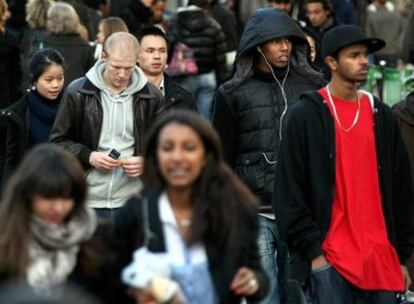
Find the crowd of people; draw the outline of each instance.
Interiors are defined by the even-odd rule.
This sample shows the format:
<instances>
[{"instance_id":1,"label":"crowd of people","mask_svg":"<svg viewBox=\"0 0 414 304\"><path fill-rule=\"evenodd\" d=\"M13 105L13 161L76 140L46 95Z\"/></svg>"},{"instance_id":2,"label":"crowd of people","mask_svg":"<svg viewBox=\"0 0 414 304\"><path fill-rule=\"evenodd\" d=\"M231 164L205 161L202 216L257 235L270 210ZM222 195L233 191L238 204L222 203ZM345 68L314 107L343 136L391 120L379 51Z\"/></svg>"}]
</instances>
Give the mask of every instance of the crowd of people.
<instances>
[{"instance_id":1,"label":"crowd of people","mask_svg":"<svg viewBox=\"0 0 414 304\"><path fill-rule=\"evenodd\" d=\"M130 303L393 304L410 303L411 276L414 272L414 91L391 108L362 87L367 80L370 64L397 69L414 64L414 6L410 1L362 0L186 0L171 12L167 0L72 0L64 1L44 0L0 1L0 303L19 303L30 296L32 303Z\"/></svg>"}]
</instances>

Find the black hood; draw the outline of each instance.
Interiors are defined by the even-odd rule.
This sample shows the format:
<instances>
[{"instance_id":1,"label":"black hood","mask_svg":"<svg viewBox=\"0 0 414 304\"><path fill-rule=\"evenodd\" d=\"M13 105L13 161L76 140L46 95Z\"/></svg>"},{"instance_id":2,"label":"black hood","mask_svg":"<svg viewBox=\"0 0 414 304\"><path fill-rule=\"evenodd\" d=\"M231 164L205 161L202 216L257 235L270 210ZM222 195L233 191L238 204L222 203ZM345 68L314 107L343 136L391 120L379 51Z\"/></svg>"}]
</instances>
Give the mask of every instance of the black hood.
<instances>
[{"instance_id":1,"label":"black hood","mask_svg":"<svg viewBox=\"0 0 414 304\"><path fill-rule=\"evenodd\" d=\"M185 29L190 32L199 32L203 30L208 26L209 20L209 16L206 11L196 6L192 5L184 8L179 8L177 15L178 15L177 22L178 20L179 25Z\"/></svg>"},{"instance_id":2,"label":"black hood","mask_svg":"<svg viewBox=\"0 0 414 304\"><path fill-rule=\"evenodd\" d=\"M246 24L240 41L239 48L237 53L236 60L242 56L251 49L268 41L276 38L289 37L294 38L295 41L300 41L300 43L306 44L306 38L303 32L300 28L285 12L272 8L265 8L263 9L257 9L249 18Z\"/></svg>"},{"instance_id":3,"label":"black hood","mask_svg":"<svg viewBox=\"0 0 414 304\"><path fill-rule=\"evenodd\" d=\"M309 55L310 50L305 35L298 25L289 15L284 12L274 8L262 8L255 11L249 18L246 23L240 42L235 62L235 73L232 79L226 83L226 88L231 90L235 88L245 80L251 77L253 72L253 59L257 46L276 38L289 37L292 39L293 45L290 63L290 67L316 84L324 84L323 75L316 70L311 63Z\"/></svg>"}]
</instances>

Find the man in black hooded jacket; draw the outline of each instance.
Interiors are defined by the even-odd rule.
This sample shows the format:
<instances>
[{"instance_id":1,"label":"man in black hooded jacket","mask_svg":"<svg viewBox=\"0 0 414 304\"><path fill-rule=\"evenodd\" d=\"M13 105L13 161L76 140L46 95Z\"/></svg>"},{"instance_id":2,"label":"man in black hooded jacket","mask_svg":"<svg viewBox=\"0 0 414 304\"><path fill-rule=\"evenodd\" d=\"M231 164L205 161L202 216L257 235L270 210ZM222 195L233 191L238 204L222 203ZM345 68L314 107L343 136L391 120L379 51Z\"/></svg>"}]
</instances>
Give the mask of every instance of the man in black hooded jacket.
<instances>
[{"instance_id":1,"label":"man in black hooded jacket","mask_svg":"<svg viewBox=\"0 0 414 304\"><path fill-rule=\"evenodd\" d=\"M305 36L295 22L284 12L270 8L256 10L247 21L236 58L235 73L232 79L225 83L218 89L214 102L212 122L221 137L226 160L239 176L260 199L260 213L259 249L261 253L263 265L271 279L271 288L269 296L263 303L278 303L279 299L277 284L277 270L275 254L278 235L274 217L271 211L271 199L273 188L275 166L281 138L281 129L287 109L304 91L317 89L323 85L323 77L309 63L309 50Z\"/></svg>"},{"instance_id":2,"label":"man in black hooded jacket","mask_svg":"<svg viewBox=\"0 0 414 304\"><path fill-rule=\"evenodd\" d=\"M387 106L367 92L358 90L359 83L365 81L368 73L368 55L380 49L385 45L384 41L373 38L366 38L359 26L343 25L330 30L323 40L322 53L332 73L332 78L329 84L323 89L305 94L291 107L287 116L276 172L274 207L281 239L286 241L290 255L290 277L304 284L313 303L340 304L352 303L391 304L397 303L396 292L404 291L411 283L404 263L412 252L414 241L414 204L409 159L395 117Z\"/></svg>"}]
</instances>

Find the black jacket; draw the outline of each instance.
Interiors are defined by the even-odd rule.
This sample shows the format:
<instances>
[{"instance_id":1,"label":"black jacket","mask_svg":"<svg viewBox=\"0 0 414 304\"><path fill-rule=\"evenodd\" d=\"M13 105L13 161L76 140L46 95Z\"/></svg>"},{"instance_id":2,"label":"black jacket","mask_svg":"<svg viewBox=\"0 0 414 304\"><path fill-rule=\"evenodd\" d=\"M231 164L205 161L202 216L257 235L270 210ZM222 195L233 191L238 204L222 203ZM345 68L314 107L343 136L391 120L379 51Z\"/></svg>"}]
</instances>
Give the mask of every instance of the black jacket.
<instances>
[{"instance_id":1,"label":"black jacket","mask_svg":"<svg viewBox=\"0 0 414 304\"><path fill-rule=\"evenodd\" d=\"M4 109L20 98L21 95L19 89L21 75L19 63L19 52L20 42L18 36L8 30L4 33L0 33L0 109Z\"/></svg>"},{"instance_id":2,"label":"black jacket","mask_svg":"<svg viewBox=\"0 0 414 304\"><path fill-rule=\"evenodd\" d=\"M211 5L211 13L214 18L221 26L225 35L226 39L227 48L227 52L233 51L237 49L239 37L238 36L238 27L236 17L233 11L229 9L223 4L216 0L214 0Z\"/></svg>"},{"instance_id":3,"label":"black jacket","mask_svg":"<svg viewBox=\"0 0 414 304\"><path fill-rule=\"evenodd\" d=\"M201 74L214 71L216 75L216 79L218 83L222 83L227 78L226 61L225 53L227 52L227 47L224 33L219 23L205 11L199 8L177 12L177 19L172 25L170 35L173 43L180 42L184 43L193 49L195 58L198 68L198 73Z\"/></svg>"},{"instance_id":4,"label":"black jacket","mask_svg":"<svg viewBox=\"0 0 414 304\"><path fill-rule=\"evenodd\" d=\"M150 8L145 6L141 1L134 0L130 0L127 8L122 11L119 17L124 20L129 30L129 32L137 37L139 37L142 29L151 25L152 25L152 18L153 14Z\"/></svg>"},{"instance_id":5,"label":"black jacket","mask_svg":"<svg viewBox=\"0 0 414 304\"><path fill-rule=\"evenodd\" d=\"M53 48L61 53L65 60L65 88L74 80L85 75L88 70L94 65L93 49L81 37L76 34L61 35L49 34L44 39L44 47Z\"/></svg>"},{"instance_id":6,"label":"black jacket","mask_svg":"<svg viewBox=\"0 0 414 304\"><path fill-rule=\"evenodd\" d=\"M169 75L164 74L164 80L165 100L167 109L187 109L197 111L196 105L191 93L186 90L178 85L175 81L168 76Z\"/></svg>"},{"instance_id":7,"label":"black jacket","mask_svg":"<svg viewBox=\"0 0 414 304\"><path fill-rule=\"evenodd\" d=\"M60 144L66 148L79 159L85 169L90 168L89 159L91 152L98 150L97 149L102 128L103 114L100 91L85 76L73 82L66 91L59 109L49 140L56 143ZM134 121L134 132L135 142L134 155L140 155L142 152L145 135L151 125L159 115L161 115L165 109L165 102L159 90L148 82L143 89L133 95Z\"/></svg>"},{"instance_id":8,"label":"black jacket","mask_svg":"<svg viewBox=\"0 0 414 304\"><path fill-rule=\"evenodd\" d=\"M13 172L26 152L29 148L29 142L27 129L28 125L27 98L27 94L25 96L0 113L0 114L5 121L7 126L6 155L4 168L3 185Z\"/></svg>"},{"instance_id":9,"label":"black jacket","mask_svg":"<svg viewBox=\"0 0 414 304\"><path fill-rule=\"evenodd\" d=\"M414 178L414 91L406 97L406 99L396 104L392 107L393 113L394 113L400 128L402 136L408 152L411 164L411 174Z\"/></svg>"},{"instance_id":10,"label":"black jacket","mask_svg":"<svg viewBox=\"0 0 414 304\"><path fill-rule=\"evenodd\" d=\"M243 226L239 228L240 234L240 242L230 251L226 253L218 250L213 244L206 244L205 243L210 273L221 303L240 303L240 298L232 293L230 289L230 285L238 269L244 266L254 270L257 277L260 288L258 293L250 300L259 300L267 295L268 285L267 277L261 266L257 246L257 235L258 231L257 220L257 216L252 216L245 220ZM114 252L118 253L119 262L118 266L120 270L132 261L132 254L135 250L143 245L144 236L142 206L143 196L137 196L130 199L115 216L113 231L109 239L114 242ZM160 191L149 191L144 195L148 201L148 206L149 228L153 235L148 244L148 249L153 252L166 252L164 236L161 221L159 215L158 201L160 195Z\"/></svg>"},{"instance_id":11,"label":"black jacket","mask_svg":"<svg viewBox=\"0 0 414 304\"><path fill-rule=\"evenodd\" d=\"M299 101L292 106L288 114L283 140L280 151L276 173L274 209L281 238L286 241L292 255L298 259L293 264L293 276L302 281L305 280L310 270L310 264L313 259L322 254L322 245L330 225L335 182L335 133L333 119L327 106L317 92L302 95ZM384 104L375 99L374 104L374 127L378 164L378 171L383 211L389 239L397 251L401 265L410 256L414 241L414 205L409 160L397 123L390 109Z\"/></svg>"},{"instance_id":12,"label":"black jacket","mask_svg":"<svg viewBox=\"0 0 414 304\"><path fill-rule=\"evenodd\" d=\"M283 71L282 79L288 73L284 87L287 97L288 106L296 100L302 92L319 88L323 83L322 75L312 68L307 61L308 48L306 40L301 30L288 15L277 10L269 9L257 10L249 19L244 30L236 60L236 72L232 80L227 82L219 88L214 99L212 123L221 136L225 159L239 176L260 199L261 203L261 211L271 212L271 195L273 191L274 173L280 139L280 126L284 116L285 104L280 87L278 86L270 73L261 75L254 72L255 56L259 56L255 47L274 38L291 37L294 41L289 70Z\"/></svg>"}]
</instances>

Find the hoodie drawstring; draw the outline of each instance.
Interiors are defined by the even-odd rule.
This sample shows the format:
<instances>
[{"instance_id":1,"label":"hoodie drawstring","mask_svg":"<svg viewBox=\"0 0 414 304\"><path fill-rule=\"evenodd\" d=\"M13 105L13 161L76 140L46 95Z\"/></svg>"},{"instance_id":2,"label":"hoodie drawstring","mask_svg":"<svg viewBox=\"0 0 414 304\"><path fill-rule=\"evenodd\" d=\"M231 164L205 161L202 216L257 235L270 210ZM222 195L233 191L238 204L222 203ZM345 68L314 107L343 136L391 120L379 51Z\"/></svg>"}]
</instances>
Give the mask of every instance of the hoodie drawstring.
<instances>
[{"instance_id":1,"label":"hoodie drawstring","mask_svg":"<svg viewBox=\"0 0 414 304\"><path fill-rule=\"evenodd\" d=\"M263 53L259 47L258 49L259 53L260 53L265 61L265 62L271 71L271 73L275 81L278 85L281 91L281 94L284 101L284 109L280 118L279 127L279 138L281 142L282 140L282 128L284 116L285 116L288 109L288 104L287 95L284 89L285 84L289 73L290 71L290 61L288 61L287 70L283 80L281 84L274 73L273 67L272 67Z\"/></svg>"},{"instance_id":2,"label":"hoodie drawstring","mask_svg":"<svg viewBox=\"0 0 414 304\"><path fill-rule=\"evenodd\" d=\"M130 94L126 95L125 97L121 99L119 95L118 98L113 98L110 93L105 90L102 91L109 97L109 99L113 102L111 103L109 127L110 133L112 133L112 129L114 112L115 104L118 103L122 104L123 108L123 129L121 138L125 138L124 137L126 133L126 112L125 101L132 95Z\"/></svg>"}]
</instances>

